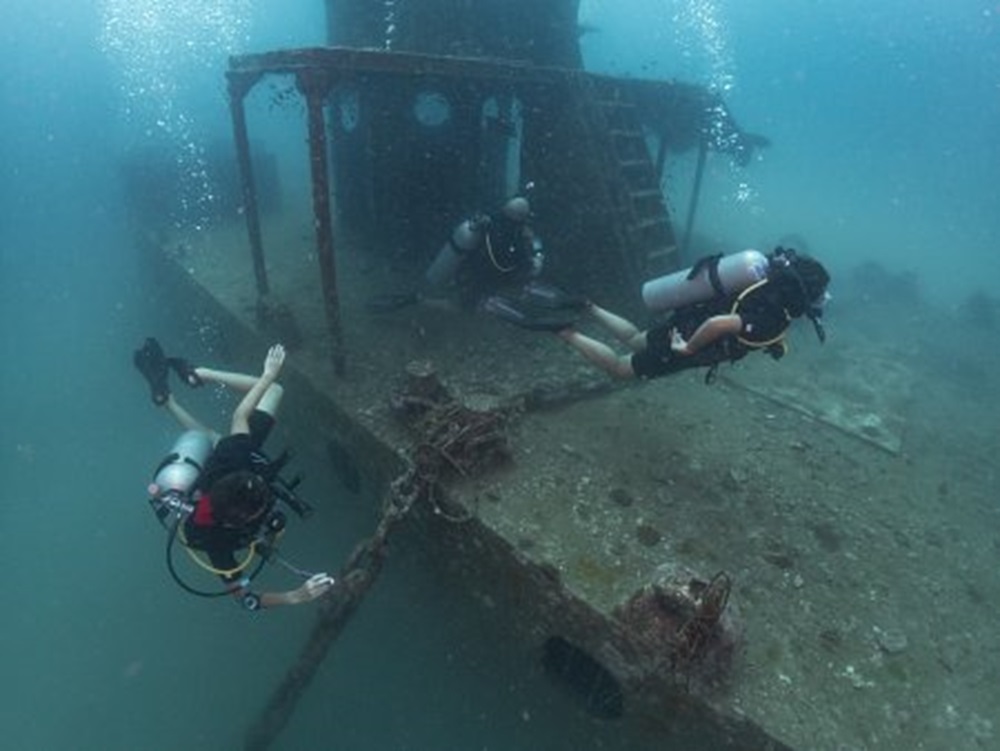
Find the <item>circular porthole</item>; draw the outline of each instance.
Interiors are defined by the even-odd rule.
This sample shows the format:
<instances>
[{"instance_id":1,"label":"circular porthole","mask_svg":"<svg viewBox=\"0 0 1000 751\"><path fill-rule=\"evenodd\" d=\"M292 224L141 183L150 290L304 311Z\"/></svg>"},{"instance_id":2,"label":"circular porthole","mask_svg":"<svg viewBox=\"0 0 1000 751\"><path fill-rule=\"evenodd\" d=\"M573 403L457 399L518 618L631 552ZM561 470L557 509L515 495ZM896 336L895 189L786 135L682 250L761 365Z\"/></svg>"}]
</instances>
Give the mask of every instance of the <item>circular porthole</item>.
<instances>
[{"instance_id":1,"label":"circular porthole","mask_svg":"<svg viewBox=\"0 0 1000 751\"><path fill-rule=\"evenodd\" d=\"M438 92L422 92L417 95L414 105L414 115L420 124L427 127L439 127L445 124L451 117L451 106L446 97Z\"/></svg>"}]
</instances>

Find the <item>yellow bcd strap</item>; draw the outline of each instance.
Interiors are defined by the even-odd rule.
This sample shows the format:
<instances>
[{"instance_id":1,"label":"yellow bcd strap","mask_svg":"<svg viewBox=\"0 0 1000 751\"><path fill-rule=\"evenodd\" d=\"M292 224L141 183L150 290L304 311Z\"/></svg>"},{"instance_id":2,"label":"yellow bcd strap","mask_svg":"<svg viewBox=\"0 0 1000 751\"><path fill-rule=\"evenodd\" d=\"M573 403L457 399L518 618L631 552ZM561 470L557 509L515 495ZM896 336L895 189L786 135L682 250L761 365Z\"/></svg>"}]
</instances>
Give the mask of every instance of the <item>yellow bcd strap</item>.
<instances>
[{"instance_id":1,"label":"yellow bcd strap","mask_svg":"<svg viewBox=\"0 0 1000 751\"><path fill-rule=\"evenodd\" d=\"M231 577L242 572L249 566L255 555L258 542L257 538L248 545L246 558L238 564L235 568L229 569L219 569L215 567L188 545L182 524L177 531L182 544L194 563L205 570L217 575L227 577Z\"/></svg>"},{"instance_id":2,"label":"yellow bcd strap","mask_svg":"<svg viewBox=\"0 0 1000 751\"><path fill-rule=\"evenodd\" d=\"M786 320L786 324L784 328L777 336L765 341L754 341L745 339L741 336L737 336L737 340L743 345L752 349L763 349L780 344L783 349L787 351L787 343L785 340L790 323L792 319L787 310L782 308ZM741 292L735 300L731 309L731 314L738 314L739 308L745 296L767 284L770 281L766 278L751 285Z\"/></svg>"},{"instance_id":3,"label":"yellow bcd strap","mask_svg":"<svg viewBox=\"0 0 1000 751\"><path fill-rule=\"evenodd\" d=\"M494 252L490 235L488 229L484 235L485 243L489 259L496 270L502 273L507 273L513 270L516 266L516 261L509 266L504 266L498 261Z\"/></svg>"}]
</instances>

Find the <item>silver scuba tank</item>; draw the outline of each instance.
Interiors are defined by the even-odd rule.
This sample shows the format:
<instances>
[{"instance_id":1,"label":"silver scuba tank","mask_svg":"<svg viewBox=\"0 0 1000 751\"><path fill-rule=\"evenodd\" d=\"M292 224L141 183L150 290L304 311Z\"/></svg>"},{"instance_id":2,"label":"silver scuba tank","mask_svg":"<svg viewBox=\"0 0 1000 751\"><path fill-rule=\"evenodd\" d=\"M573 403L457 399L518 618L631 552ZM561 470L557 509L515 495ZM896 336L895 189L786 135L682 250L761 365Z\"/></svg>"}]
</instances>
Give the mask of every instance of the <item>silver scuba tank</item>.
<instances>
[{"instance_id":1,"label":"silver scuba tank","mask_svg":"<svg viewBox=\"0 0 1000 751\"><path fill-rule=\"evenodd\" d=\"M189 430L179 436L170 452L157 468L152 482L149 486L149 502L159 521L169 528L175 522L187 516L194 509L190 493L196 481L213 449L213 441L211 435L204 431Z\"/></svg>"},{"instance_id":2,"label":"silver scuba tank","mask_svg":"<svg viewBox=\"0 0 1000 751\"><path fill-rule=\"evenodd\" d=\"M454 275L464 255L476 249L481 242L483 230L481 223L468 218L454 228L451 235L442 247L431 265L425 273L425 278L432 286L440 286L448 282Z\"/></svg>"},{"instance_id":3,"label":"silver scuba tank","mask_svg":"<svg viewBox=\"0 0 1000 751\"><path fill-rule=\"evenodd\" d=\"M701 268L685 269L647 281L642 288L642 296L647 308L653 311L664 311L710 300L717 296L739 292L767 276L769 265L767 257L758 251L751 249L721 257L715 267L716 281L713 281L708 264Z\"/></svg>"}]
</instances>

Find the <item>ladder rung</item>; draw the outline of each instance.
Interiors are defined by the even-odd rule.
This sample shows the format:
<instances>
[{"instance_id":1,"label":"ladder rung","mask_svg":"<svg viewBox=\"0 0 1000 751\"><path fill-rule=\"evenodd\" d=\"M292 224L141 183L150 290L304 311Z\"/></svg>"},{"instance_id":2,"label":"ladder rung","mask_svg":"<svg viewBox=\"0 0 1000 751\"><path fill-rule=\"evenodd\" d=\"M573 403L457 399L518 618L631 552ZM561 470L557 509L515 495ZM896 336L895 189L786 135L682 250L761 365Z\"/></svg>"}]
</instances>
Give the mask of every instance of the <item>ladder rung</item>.
<instances>
[{"instance_id":1,"label":"ladder rung","mask_svg":"<svg viewBox=\"0 0 1000 751\"><path fill-rule=\"evenodd\" d=\"M635 230L643 230L657 226L664 226L668 224L666 214L664 214L656 217L639 220L632 225Z\"/></svg>"},{"instance_id":2,"label":"ladder rung","mask_svg":"<svg viewBox=\"0 0 1000 751\"><path fill-rule=\"evenodd\" d=\"M645 190L630 191L629 195L634 200L641 200L655 197L658 198L662 198L662 192L658 189L649 189Z\"/></svg>"}]
</instances>

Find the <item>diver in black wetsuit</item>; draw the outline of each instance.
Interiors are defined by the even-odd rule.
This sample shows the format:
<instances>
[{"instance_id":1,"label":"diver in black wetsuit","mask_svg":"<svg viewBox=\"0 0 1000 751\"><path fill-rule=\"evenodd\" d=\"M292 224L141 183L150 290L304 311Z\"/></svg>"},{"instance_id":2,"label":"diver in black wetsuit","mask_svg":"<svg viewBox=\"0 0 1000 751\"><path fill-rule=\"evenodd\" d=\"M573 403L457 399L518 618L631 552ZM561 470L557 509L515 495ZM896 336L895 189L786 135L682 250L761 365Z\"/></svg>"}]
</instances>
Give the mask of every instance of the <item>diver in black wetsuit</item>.
<instances>
[{"instance_id":1,"label":"diver in black wetsuit","mask_svg":"<svg viewBox=\"0 0 1000 751\"><path fill-rule=\"evenodd\" d=\"M655 378L691 368L708 367L710 379L719 363L738 361L754 350L765 351L777 359L785 353L785 336L793 320L806 316L811 320L821 341L825 339L821 318L830 276L820 262L789 249L779 248L769 256L767 277L738 292L673 310L667 321L643 331L631 322L592 303L571 295L561 299L555 291L548 307L562 310L562 316L551 314L541 320L513 301L503 310L505 319L523 328L551 330L597 367L618 378ZM578 331L575 327L577 310L586 312L632 352L620 355L605 343ZM497 304L507 305L508 301L500 299Z\"/></svg>"},{"instance_id":2,"label":"diver in black wetsuit","mask_svg":"<svg viewBox=\"0 0 1000 751\"><path fill-rule=\"evenodd\" d=\"M488 296L499 291L514 291L541 273L544 259L541 242L530 227L531 207L527 197L515 196L507 201L497 210L489 214L478 213L456 226L424 274L418 290L379 296L369 302L370 310L383 312L418 303L439 307L458 307L464 310L475 310Z\"/></svg>"},{"instance_id":3,"label":"diver in black wetsuit","mask_svg":"<svg viewBox=\"0 0 1000 751\"><path fill-rule=\"evenodd\" d=\"M277 535L284 520L274 512L276 498L274 481L261 449L275 422L275 417L284 393L277 379L285 359L285 350L279 343L268 351L260 377L193 366L183 359L166 357L157 340L150 338L134 355L134 364L150 385L153 403L164 408L205 446L198 461L173 455L159 468L167 473L186 462L200 470L191 487L156 488L154 479L153 495L178 489L191 501L171 531L187 548L204 553L211 564L201 564L222 578L226 590L249 610L309 602L328 592L335 582L326 574L310 575L304 584L288 592L252 592L247 567L258 541ZM203 425L177 402L168 388L168 374L171 369L192 388L214 382L245 394L232 414L229 432L223 437ZM249 548L250 554L241 565L237 560L237 552ZM171 512L154 503L160 521ZM205 596L218 594L201 592L178 581L187 591Z\"/></svg>"}]
</instances>

